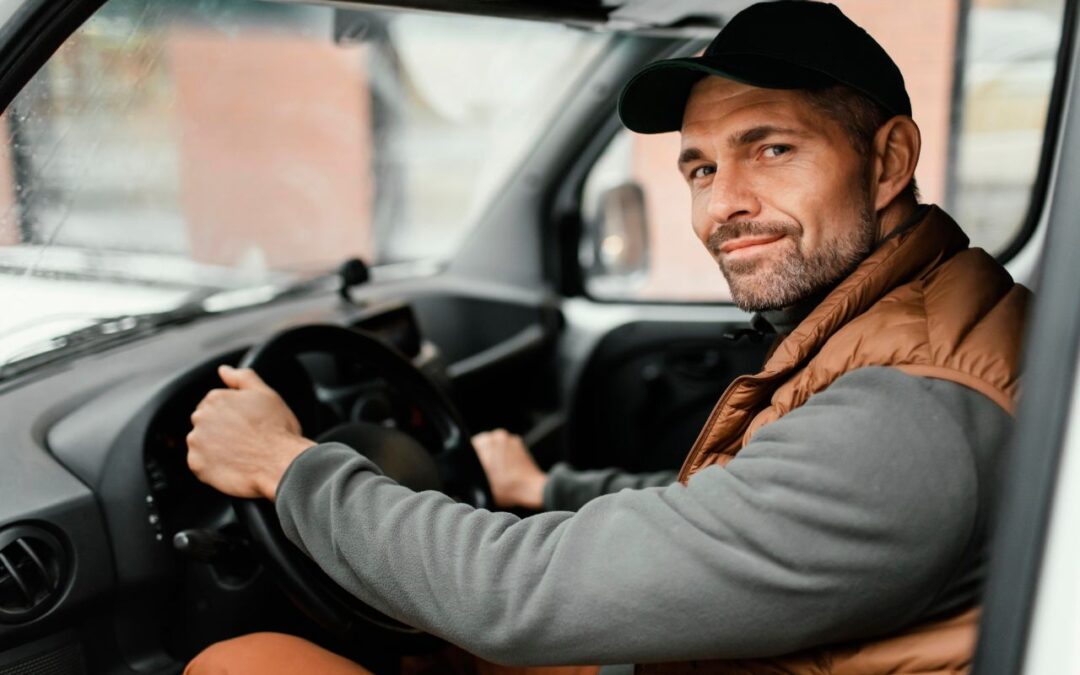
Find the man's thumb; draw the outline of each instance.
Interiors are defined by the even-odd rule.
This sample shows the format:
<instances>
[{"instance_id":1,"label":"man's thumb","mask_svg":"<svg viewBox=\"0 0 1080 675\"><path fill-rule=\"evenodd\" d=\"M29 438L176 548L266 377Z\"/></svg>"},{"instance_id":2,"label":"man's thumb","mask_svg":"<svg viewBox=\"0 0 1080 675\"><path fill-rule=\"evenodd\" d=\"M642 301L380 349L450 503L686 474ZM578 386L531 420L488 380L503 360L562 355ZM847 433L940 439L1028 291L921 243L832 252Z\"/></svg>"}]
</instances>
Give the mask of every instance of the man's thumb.
<instances>
[{"instance_id":1,"label":"man's thumb","mask_svg":"<svg viewBox=\"0 0 1080 675\"><path fill-rule=\"evenodd\" d=\"M228 365L220 365L218 371L219 375L224 383L232 389L246 389L264 387L268 386L258 375L254 370L248 368L242 369L238 369Z\"/></svg>"}]
</instances>

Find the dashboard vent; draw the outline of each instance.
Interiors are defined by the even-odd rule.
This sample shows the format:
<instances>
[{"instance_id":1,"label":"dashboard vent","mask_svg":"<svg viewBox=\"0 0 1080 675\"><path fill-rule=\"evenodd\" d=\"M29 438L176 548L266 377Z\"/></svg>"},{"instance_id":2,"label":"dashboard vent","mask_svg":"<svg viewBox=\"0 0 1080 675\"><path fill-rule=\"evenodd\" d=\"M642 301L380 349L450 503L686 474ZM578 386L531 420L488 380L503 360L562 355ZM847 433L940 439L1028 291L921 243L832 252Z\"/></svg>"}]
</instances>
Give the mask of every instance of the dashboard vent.
<instances>
[{"instance_id":1,"label":"dashboard vent","mask_svg":"<svg viewBox=\"0 0 1080 675\"><path fill-rule=\"evenodd\" d=\"M22 623L38 617L54 605L65 587L66 559L64 548L56 537L40 527L29 525L18 525L0 530L0 623Z\"/></svg>"}]
</instances>

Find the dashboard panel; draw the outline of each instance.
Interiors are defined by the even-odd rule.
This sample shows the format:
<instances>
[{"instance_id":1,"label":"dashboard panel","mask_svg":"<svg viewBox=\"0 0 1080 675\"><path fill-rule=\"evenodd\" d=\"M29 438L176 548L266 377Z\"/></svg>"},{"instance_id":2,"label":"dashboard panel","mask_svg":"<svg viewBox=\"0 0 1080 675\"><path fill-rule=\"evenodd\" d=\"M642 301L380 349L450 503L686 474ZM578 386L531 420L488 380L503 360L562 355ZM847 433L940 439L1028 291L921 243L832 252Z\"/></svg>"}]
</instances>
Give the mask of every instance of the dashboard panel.
<instances>
[{"instance_id":1,"label":"dashboard panel","mask_svg":"<svg viewBox=\"0 0 1080 675\"><path fill-rule=\"evenodd\" d=\"M173 327L145 339L42 368L17 382L1 385L0 423L5 427L4 467L0 475L0 528L36 524L54 534L70 556L60 598L38 618L24 624L0 623L0 655L13 646L61 635L81 643L91 672L115 672L118 658L139 672L175 672L176 664L210 642L244 632L269 629L319 636L241 546L210 547L215 564L199 558L207 549L181 555L173 546L173 536L187 530L223 531L234 543L243 539L226 500L193 479L186 468L185 447L190 413L208 390L219 386L215 368L222 363L237 363L252 345L288 328L309 324L351 325L375 334L411 359L461 405L500 419L530 420L531 390L515 386L526 369L541 373L558 330L557 311L542 295L442 278L429 286L415 283L366 288L350 303L333 294L296 298ZM392 424L421 437L430 430L425 419L373 372L336 355L300 354L294 373L310 384L321 427L343 419ZM463 340L463 331L486 326L487 338ZM475 430L488 422L467 412L466 420Z\"/></svg>"}]
</instances>

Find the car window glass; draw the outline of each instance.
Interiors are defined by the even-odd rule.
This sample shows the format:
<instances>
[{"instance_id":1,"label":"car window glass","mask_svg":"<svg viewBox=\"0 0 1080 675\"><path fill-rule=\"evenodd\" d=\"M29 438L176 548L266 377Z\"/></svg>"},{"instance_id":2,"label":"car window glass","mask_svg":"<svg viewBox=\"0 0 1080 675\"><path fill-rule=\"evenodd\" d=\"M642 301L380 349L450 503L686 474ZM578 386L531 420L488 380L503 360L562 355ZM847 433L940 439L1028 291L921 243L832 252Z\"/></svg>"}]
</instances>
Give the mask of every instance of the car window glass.
<instances>
[{"instance_id":1,"label":"car window glass","mask_svg":"<svg viewBox=\"0 0 1080 675\"><path fill-rule=\"evenodd\" d=\"M1038 167L1062 26L1063 0L838 0L837 4L881 43L903 71L922 138L922 154L916 175L923 202L940 204L960 223L975 245L997 255L1009 246L1025 224ZM582 201L585 230L579 253L587 294L600 299L695 301L727 301L731 297L717 266L690 229L688 188L676 169L679 134L641 135L623 130L615 136L587 178ZM636 185L644 197L645 232L643 246L631 245L635 230L611 225L611 190Z\"/></svg>"},{"instance_id":2,"label":"car window glass","mask_svg":"<svg viewBox=\"0 0 1080 675\"><path fill-rule=\"evenodd\" d=\"M609 37L552 23L241 0L110 0L59 48L0 119L0 294L21 300L0 319L0 335L27 325L53 335L91 317L168 308L199 291L246 286L331 269L348 257L359 256L376 265L397 264L399 276L419 260L421 271L450 256L546 126Z\"/></svg>"}]
</instances>

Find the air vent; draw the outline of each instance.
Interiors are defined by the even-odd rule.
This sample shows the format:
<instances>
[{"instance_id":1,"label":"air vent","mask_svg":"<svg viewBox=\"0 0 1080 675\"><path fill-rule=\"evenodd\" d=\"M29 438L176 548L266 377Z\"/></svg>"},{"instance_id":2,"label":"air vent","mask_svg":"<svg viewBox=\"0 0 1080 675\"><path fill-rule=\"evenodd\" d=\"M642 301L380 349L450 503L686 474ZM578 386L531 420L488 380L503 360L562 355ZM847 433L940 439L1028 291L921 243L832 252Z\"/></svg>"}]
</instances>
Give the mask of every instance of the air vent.
<instances>
[{"instance_id":1,"label":"air vent","mask_svg":"<svg viewBox=\"0 0 1080 675\"><path fill-rule=\"evenodd\" d=\"M0 530L0 623L22 623L40 616L52 606L63 591L66 571L66 558L63 547L57 538L42 528L31 525L18 525Z\"/></svg>"}]
</instances>

